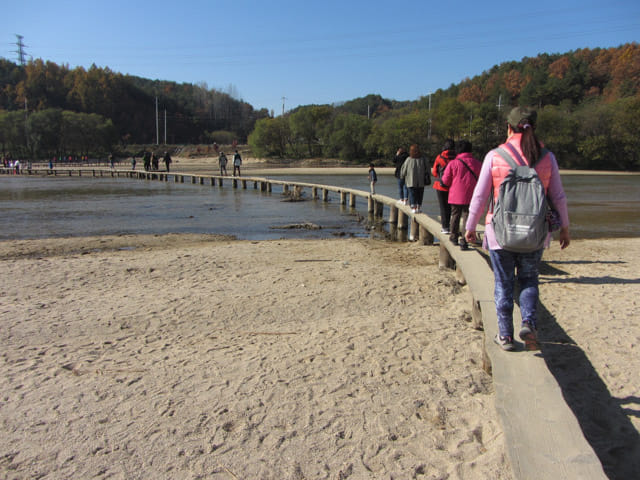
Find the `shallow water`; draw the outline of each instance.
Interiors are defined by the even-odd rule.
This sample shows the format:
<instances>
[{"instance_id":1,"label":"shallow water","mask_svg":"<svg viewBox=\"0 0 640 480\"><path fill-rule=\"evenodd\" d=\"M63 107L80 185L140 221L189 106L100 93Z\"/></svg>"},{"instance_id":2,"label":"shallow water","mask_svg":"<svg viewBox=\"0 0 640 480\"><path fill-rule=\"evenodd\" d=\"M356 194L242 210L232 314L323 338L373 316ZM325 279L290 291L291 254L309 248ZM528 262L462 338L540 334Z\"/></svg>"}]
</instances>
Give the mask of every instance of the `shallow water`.
<instances>
[{"instance_id":1,"label":"shallow water","mask_svg":"<svg viewBox=\"0 0 640 480\"><path fill-rule=\"evenodd\" d=\"M278 187L271 193L254 190L252 182L246 190L232 188L229 180L223 187L121 178L6 176L0 177L0 240L14 239L125 234L202 233L234 235L238 238L252 240L287 238L326 238L334 235L365 236L371 232L364 199L358 198L355 209L339 205L338 194L330 194L330 202L315 200L299 202L285 202ZM562 177L569 202L573 238L627 237L640 235L640 176L591 176L571 175ZM343 186L368 191L369 187L365 168L362 175L289 175L276 178L292 181ZM375 192L397 198L396 179L390 175L380 175ZM425 192L423 212L435 217L439 211L434 190L429 187ZM288 225L310 223L323 227L318 230L281 228Z\"/></svg>"}]
</instances>

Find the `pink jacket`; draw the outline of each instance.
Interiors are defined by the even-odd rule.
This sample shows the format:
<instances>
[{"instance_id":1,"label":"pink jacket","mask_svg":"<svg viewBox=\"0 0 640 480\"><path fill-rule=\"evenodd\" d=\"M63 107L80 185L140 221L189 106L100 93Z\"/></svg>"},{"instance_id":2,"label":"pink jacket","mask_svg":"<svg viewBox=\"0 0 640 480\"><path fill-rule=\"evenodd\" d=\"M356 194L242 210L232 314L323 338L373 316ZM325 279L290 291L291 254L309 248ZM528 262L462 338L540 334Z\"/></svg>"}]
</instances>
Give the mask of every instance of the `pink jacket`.
<instances>
[{"instance_id":1,"label":"pink jacket","mask_svg":"<svg viewBox=\"0 0 640 480\"><path fill-rule=\"evenodd\" d=\"M471 201L472 195L482 166L481 162L475 159L471 153L461 153L453 160L448 163L443 175L442 180L449 188L448 203L454 205L469 205Z\"/></svg>"},{"instance_id":2,"label":"pink jacket","mask_svg":"<svg viewBox=\"0 0 640 480\"><path fill-rule=\"evenodd\" d=\"M492 150L488 152L484 160L477 185L475 189L469 209L469 215L466 225L466 230L475 231L492 195L492 190L495 197L501 181L510 169L504 160ZM569 221L567 201L559 173L557 162L553 153L549 152L536 166L536 170L546 189L548 196L559 213L562 227L569 227ZM483 241L484 248L493 250L501 248L496 240L491 221L492 212L488 210L485 219L485 233ZM519 153L523 155L520 146L521 134L516 133L506 141L516 148ZM551 235L549 235L546 243L547 247Z\"/></svg>"}]
</instances>

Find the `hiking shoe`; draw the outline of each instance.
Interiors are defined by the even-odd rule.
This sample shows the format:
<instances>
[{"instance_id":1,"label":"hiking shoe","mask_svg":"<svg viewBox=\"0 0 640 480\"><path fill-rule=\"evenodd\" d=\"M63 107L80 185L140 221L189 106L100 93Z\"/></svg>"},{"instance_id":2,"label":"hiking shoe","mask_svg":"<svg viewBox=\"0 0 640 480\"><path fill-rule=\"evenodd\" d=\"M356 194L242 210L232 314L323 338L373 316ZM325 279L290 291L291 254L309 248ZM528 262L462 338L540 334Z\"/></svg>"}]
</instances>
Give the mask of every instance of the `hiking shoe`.
<instances>
[{"instance_id":1,"label":"hiking shoe","mask_svg":"<svg viewBox=\"0 0 640 480\"><path fill-rule=\"evenodd\" d=\"M498 333L494 338L494 342L501 348L506 351L510 351L514 350L515 347L513 341L513 337L509 336L500 336Z\"/></svg>"},{"instance_id":2,"label":"hiking shoe","mask_svg":"<svg viewBox=\"0 0 640 480\"><path fill-rule=\"evenodd\" d=\"M531 326L530 322L523 322L522 327L519 333L519 338L523 341L525 345L525 349L529 351L536 350L540 350L540 346L537 337L537 333L535 328Z\"/></svg>"}]
</instances>

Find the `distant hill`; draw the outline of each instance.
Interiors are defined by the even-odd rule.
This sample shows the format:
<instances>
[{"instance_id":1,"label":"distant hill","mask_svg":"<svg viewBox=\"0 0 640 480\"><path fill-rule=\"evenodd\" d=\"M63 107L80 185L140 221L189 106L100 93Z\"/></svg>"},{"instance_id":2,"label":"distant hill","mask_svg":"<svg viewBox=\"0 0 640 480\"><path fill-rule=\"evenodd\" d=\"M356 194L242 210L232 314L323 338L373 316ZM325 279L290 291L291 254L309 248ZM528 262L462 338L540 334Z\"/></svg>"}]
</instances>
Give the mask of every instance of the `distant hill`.
<instances>
[{"instance_id":1,"label":"distant hill","mask_svg":"<svg viewBox=\"0 0 640 480\"><path fill-rule=\"evenodd\" d=\"M164 143L164 123L167 118L167 144L206 144L248 141L257 156L288 158L339 158L350 161L390 160L398 146L418 143L429 157L435 156L446 138L470 139L478 156L502 141L505 135L504 118L510 107L516 105L536 106L539 110L539 135L558 157L562 167L625 170L640 170L640 136L636 133L640 120L640 47L636 42L613 48L581 49L565 53L544 54L494 66L484 72L414 101L396 101L373 94L338 104L301 106L280 117L272 118L265 109L257 111L249 104L234 97L232 87L225 92L199 85L147 79L117 73L94 65L87 70L36 60L23 67L0 58L0 148L31 157L71 152L76 154L108 151L118 145L143 144Z\"/></svg>"},{"instance_id":2,"label":"distant hill","mask_svg":"<svg viewBox=\"0 0 640 480\"><path fill-rule=\"evenodd\" d=\"M352 161L390 160L398 147L417 143L431 159L436 155L447 138L470 140L478 157L504 140L506 134L505 117L512 106L523 105L536 107L539 113L538 134L557 155L560 165L566 168L625 170L640 170L640 137L637 133L637 126L640 122L640 47L636 42L613 48L582 49L561 54L541 54L536 57L503 63L473 77L411 102L397 102L374 94L335 105L310 105L297 108L283 118L259 120L248 141L258 155L288 157L337 157Z\"/></svg>"},{"instance_id":3,"label":"distant hill","mask_svg":"<svg viewBox=\"0 0 640 480\"><path fill-rule=\"evenodd\" d=\"M251 105L235 98L229 93L207 88L204 84L197 85L148 79L116 73L107 68L92 66L87 70L80 67L74 69L39 59L22 66L0 58L0 111L24 111L25 107L30 111L40 111L48 109L59 109L78 113L97 114L112 122L119 142L151 143L156 141L156 97L158 101L160 141L164 140L164 122L166 118L169 125L167 142L172 143L202 143L215 141L215 132L229 132L240 141L245 141L256 120L268 116L266 109L255 111Z\"/></svg>"}]
</instances>

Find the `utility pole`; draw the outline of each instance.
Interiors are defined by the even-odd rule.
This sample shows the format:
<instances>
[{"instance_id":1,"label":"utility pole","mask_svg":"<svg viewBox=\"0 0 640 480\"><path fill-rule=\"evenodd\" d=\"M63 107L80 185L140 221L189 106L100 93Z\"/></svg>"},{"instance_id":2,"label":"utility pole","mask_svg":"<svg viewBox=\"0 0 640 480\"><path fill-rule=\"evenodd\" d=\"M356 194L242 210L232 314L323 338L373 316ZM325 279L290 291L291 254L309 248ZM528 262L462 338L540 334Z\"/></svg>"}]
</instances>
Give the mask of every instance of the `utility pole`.
<instances>
[{"instance_id":1,"label":"utility pole","mask_svg":"<svg viewBox=\"0 0 640 480\"><path fill-rule=\"evenodd\" d=\"M282 115L284 115L285 111L285 102L286 98L284 95L282 98Z\"/></svg>"},{"instance_id":2,"label":"utility pole","mask_svg":"<svg viewBox=\"0 0 640 480\"><path fill-rule=\"evenodd\" d=\"M156 95L155 100L155 111L156 131L156 145L159 145L159 127L158 108L158 99Z\"/></svg>"},{"instance_id":3,"label":"utility pole","mask_svg":"<svg viewBox=\"0 0 640 480\"><path fill-rule=\"evenodd\" d=\"M502 96L500 93L497 106L499 114L498 113L498 118L496 124L496 135L498 135L500 130L499 123L501 119L500 118L500 114L502 105L501 102Z\"/></svg>"},{"instance_id":4,"label":"utility pole","mask_svg":"<svg viewBox=\"0 0 640 480\"><path fill-rule=\"evenodd\" d=\"M164 109L164 143L166 146L167 142L167 124L166 109Z\"/></svg>"},{"instance_id":5,"label":"utility pole","mask_svg":"<svg viewBox=\"0 0 640 480\"><path fill-rule=\"evenodd\" d=\"M25 55L24 48L25 46L22 41L24 37L22 35L16 34L17 40L16 44L18 48L18 49L15 53L19 54L18 55L18 61L21 66L25 66Z\"/></svg>"},{"instance_id":6,"label":"utility pole","mask_svg":"<svg viewBox=\"0 0 640 480\"><path fill-rule=\"evenodd\" d=\"M429 120L428 137L429 141L431 138L431 130L432 126L431 113L431 92L429 95L428 107L429 115Z\"/></svg>"}]
</instances>

